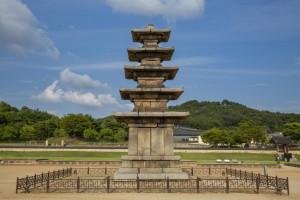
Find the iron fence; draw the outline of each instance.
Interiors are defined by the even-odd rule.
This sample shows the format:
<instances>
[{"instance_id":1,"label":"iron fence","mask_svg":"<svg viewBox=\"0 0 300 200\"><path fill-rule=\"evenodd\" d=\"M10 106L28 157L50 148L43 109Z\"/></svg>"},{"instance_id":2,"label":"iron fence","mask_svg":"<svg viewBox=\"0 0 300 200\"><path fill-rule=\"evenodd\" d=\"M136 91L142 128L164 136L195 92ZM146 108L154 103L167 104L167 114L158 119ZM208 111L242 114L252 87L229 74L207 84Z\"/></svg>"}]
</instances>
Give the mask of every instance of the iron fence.
<instances>
[{"instance_id":1,"label":"iron fence","mask_svg":"<svg viewBox=\"0 0 300 200\"><path fill-rule=\"evenodd\" d=\"M250 172L240 170L223 168L184 168L182 169L197 178L183 179L173 179L145 180L141 180L138 178L135 180L123 180L111 179L110 176L116 172L118 168L87 168L70 168L41 174L32 176L28 176L25 178L17 179L16 193L21 189L24 193L33 191L44 192L75 192L79 193L84 192L105 192L109 193L114 192L188 192L237 192L254 191L258 194L260 190L274 190L278 193L285 189L289 195L289 183L288 178L284 179ZM200 178L199 176L207 176L225 176L220 178ZM78 177L81 175L92 175L92 177L82 178ZM77 178L68 177L72 175L77 175ZM107 177L99 178L100 175Z\"/></svg>"}]
</instances>

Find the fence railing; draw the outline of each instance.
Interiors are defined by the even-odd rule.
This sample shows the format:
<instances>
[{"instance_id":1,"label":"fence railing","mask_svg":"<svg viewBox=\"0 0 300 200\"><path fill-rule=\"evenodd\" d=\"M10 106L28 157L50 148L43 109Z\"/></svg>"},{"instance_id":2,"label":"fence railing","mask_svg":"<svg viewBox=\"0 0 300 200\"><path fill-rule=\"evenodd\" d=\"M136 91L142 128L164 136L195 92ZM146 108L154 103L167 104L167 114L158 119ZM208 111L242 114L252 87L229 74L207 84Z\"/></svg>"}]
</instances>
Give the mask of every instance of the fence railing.
<instances>
[{"instance_id":1,"label":"fence railing","mask_svg":"<svg viewBox=\"0 0 300 200\"><path fill-rule=\"evenodd\" d=\"M237 191L242 192L249 190L258 193L261 189L266 190L274 190L278 193L285 189L289 195L289 183L288 178L284 179L276 177L262 175L251 172L233 169L221 168L184 168L182 170L197 178L180 180L182 179L176 179L142 180L138 178L134 180L123 180L111 179L109 175L114 174L119 168L88 168L70 168L41 174L32 176L28 176L25 178L17 179L16 193L21 189L24 193L36 190L42 192L109 192L118 192L120 191L135 192L202 192L210 191L217 192L233 192ZM199 176L223 176L219 178L200 178ZM80 178L79 175L92 175L91 179L88 177ZM95 176L107 176L104 178L95 178ZM77 175L77 178L68 177L72 175Z\"/></svg>"},{"instance_id":2,"label":"fence railing","mask_svg":"<svg viewBox=\"0 0 300 200\"><path fill-rule=\"evenodd\" d=\"M226 169L226 173L227 175L232 177L241 179L247 181L255 182L257 183L259 187L261 187L269 189L273 189L278 192L281 192L281 190L286 190L289 195L289 185L288 176L286 179L282 178L278 178L276 175L275 177L267 175L261 175L260 173L256 174L258 173L249 172L235 169Z\"/></svg>"},{"instance_id":3,"label":"fence railing","mask_svg":"<svg viewBox=\"0 0 300 200\"><path fill-rule=\"evenodd\" d=\"M32 176L28 176L28 174L25 178L21 178L17 177L16 188L16 193L18 193L18 190L23 190L25 193L44 185L49 185L51 181L52 182L58 179L64 178L70 176L72 173L72 168L68 168L66 169L58 170L56 171L38 174L39 175L36 174Z\"/></svg>"}]
</instances>

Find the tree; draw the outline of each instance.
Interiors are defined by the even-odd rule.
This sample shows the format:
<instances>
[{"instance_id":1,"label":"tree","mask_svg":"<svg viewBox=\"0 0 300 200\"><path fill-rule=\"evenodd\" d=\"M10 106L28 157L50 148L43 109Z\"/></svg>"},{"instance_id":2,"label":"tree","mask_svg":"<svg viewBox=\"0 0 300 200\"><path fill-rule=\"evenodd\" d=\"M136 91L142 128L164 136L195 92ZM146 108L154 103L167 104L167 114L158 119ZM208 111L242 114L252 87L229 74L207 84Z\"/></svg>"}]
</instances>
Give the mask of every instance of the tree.
<instances>
[{"instance_id":1,"label":"tree","mask_svg":"<svg viewBox=\"0 0 300 200\"><path fill-rule=\"evenodd\" d=\"M105 129L102 129L99 136L101 140L102 139L107 141L111 141L114 140L114 135L112 130L108 128L103 128Z\"/></svg>"},{"instance_id":2,"label":"tree","mask_svg":"<svg viewBox=\"0 0 300 200\"><path fill-rule=\"evenodd\" d=\"M115 136L115 139L119 141L124 141L128 139L128 134L125 130L121 129L120 128L118 132Z\"/></svg>"},{"instance_id":3,"label":"tree","mask_svg":"<svg viewBox=\"0 0 300 200\"><path fill-rule=\"evenodd\" d=\"M201 137L203 141L203 142L211 144L215 147L217 147L220 142L221 142L221 139L222 135L221 137L222 132L221 130L217 128L213 128L213 129L208 130L202 133Z\"/></svg>"},{"instance_id":4,"label":"tree","mask_svg":"<svg viewBox=\"0 0 300 200\"><path fill-rule=\"evenodd\" d=\"M62 128L66 131L68 135L72 136L83 137L83 131L86 129L91 128L91 123L88 117L84 116L81 114L68 114L68 115L63 117L61 120L61 124Z\"/></svg>"},{"instance_id":5,"label":"tree","mask_svg":"<svg viewBox=\"0 0 300 200\"><path fill-rule=\"evenodd\" d=\"M108 128L112 130L114 134L117 134L119 130L119 129L128 130L128 126L124 123L120 123L118 122L114 119L107 118L103 121L102 126L102 128Z\"/></svg>"},{"instance_id":6,"label":"tree","mask_svg":"<svg viewBox=\"0 0 300 200\"><path fill-rule=\"evenodd\" d=\"M57 138L64 138L68 137L68 135L64 129L57 129L53 132L53 136Z\"/></svg>"},{"instance_id":7,"label":"tree","mask_svg":"<svg viewBox=\"0 0 300 200\"><path fill-rule=\"evenodd\" d=\"M262 126L259 125L258 122L252 121L254 120L250 120L239 124L239 127L237 127L237 131L240 135L241 133L242 139L241 137L242 141L240 142L249 143L253 140L256 142L262 142L266 139L265 138Z\"/></svg>"},{"instance_id":8,"label":"tree","mask_svg":"<svg viewBox=\"0 0 300 200\"><path fill-rule=\"evenodd\" d=\"M300 139L300 123L287 123L284 125L283 134L283 135L288 136L290 136L292 140L297 141L299 141Z\"/></svg>"},{"instance_id":9,"label":"tree","mask_svg":"<svg viewBox=\"0 0 300 200\"><path fill-rule=\"evenodd\" d=\"M85 129L83 135L83 137L87 140L95 140L99 137L99 133L95 130L90 128L89 129Z\"/></svg>"},{"instance_id":10,"label":"tree","mask_svg":"<svg viewBox=\"0 0 300 200\"><path fill-rule=\"evenodd\" d=\"M11 125L8 125L3 128L2 140L13 140L17 138L19 134L18 130L15 126Z\"/></svg>"},{"instance_id":11,"label":"tree","mask_svg":"<svg viewBox=\"0 0 300 200\"><path fill-rule=\"evenodd\" d=\"M20 139L23 140L30 140L35 139L35 131L34 127L29 125L26 125L22 127L20 134Z\"/></svg>"},{"instance_id":12,"label":"tree","mask_svg":"<svg viewBox=\"0 0 300 200\"><path fill-rule=\"evenodd\" d=\"M43 139L48 138L53 136L54 132L58 127L58 125L56 123L54 118L51 119L43 121L39 121L34 124L34 127L36 131L36 138L39 139Z\"/></svg>"}]
</instances>

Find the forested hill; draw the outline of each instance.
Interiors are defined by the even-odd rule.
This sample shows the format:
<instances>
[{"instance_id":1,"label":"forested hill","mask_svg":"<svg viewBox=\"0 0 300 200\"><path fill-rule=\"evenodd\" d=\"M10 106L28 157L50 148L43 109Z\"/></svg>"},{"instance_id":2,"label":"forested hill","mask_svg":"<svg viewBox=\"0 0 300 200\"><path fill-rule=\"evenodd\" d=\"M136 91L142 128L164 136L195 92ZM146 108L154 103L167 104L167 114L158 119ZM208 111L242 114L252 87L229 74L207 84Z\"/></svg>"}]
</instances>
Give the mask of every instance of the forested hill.
<instances>
[{"instance_id":1,"label":"forested hill","mask_svg":"<svg viewBox=\"0 0 300 200\"><path fill-rule=\"evenodd\" d=\"M190 113L189 118L179 124L182 126L191 127L203 130L207 130L215 127L232 128L238 126L239 123L250 120L259 121L267 132L281 131L285 123L300 122L300 114L288 113L271 112L267 111L261 111L247 107L238 103L233 102L226 100L221 101L223 102L214 102L204 101L200 102L196 100L192 100L176 106L169 106L169 111L189 111Z\"/></svg>"}]
</instances>

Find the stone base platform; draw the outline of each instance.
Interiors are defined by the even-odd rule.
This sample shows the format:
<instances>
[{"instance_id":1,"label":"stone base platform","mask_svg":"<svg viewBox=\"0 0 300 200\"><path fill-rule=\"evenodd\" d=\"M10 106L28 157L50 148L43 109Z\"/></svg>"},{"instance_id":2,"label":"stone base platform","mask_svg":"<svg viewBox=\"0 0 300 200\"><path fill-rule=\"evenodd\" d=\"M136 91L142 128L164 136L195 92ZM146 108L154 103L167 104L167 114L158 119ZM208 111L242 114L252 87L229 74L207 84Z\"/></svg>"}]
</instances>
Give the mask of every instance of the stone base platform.
<instances>
[{"instance_id":1,"label":"stone base platform","mask_svg":"<svg viewBox=\"0 0 300 200\"><path fill-rule=\"evenodd\" d=\"M114 179L137 179L137 177L140 179L168 179L166 178L173 179L188 179L188 174L182 171L180 164L180 156L122 156L122 167L114 174Z\"/></svg>"}]
</instances>

